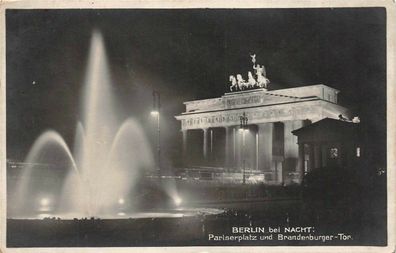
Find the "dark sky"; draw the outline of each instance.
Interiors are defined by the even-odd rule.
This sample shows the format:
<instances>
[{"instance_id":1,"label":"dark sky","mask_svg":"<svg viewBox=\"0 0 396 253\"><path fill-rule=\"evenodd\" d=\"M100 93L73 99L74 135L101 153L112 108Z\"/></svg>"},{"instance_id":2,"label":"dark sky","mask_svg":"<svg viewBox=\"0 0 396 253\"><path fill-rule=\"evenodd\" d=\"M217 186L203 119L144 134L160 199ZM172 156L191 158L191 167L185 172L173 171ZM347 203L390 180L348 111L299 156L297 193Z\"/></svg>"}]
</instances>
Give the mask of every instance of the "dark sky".
<instances>
[{"instance_id":1,"label":"dark sky","mask_svg":"<svg viewBox=\"0 0 396 253\"><path fill-rule=\"evenodd\" d=\"M76 122L79 118L79 101L84 78L90 40L93 28L100 30L105 40L114 91L125 115L136 117L145 129L149 138L153 139L153 122L149 115L152 104L152 89L161 91L163 115L162 131L165 145L177 146L175 141L180 126L173 116L184 111L183 101L221 96L228 90L228 75L239 73L245 74L251 67L249 53L256 53L258 63L265 65L273 89L322 83L341 90L340 103L352 109L361 117L368 141L373 147L375 159L384 159L386 115L386 14L384 8L337 9L244 9L213 10L205 9L177 10L6 10L7 143L7 158L23 159L37 136L47 128L55 129L63 135L68 143L72 145Z\"/></svg>"}]
</instances>

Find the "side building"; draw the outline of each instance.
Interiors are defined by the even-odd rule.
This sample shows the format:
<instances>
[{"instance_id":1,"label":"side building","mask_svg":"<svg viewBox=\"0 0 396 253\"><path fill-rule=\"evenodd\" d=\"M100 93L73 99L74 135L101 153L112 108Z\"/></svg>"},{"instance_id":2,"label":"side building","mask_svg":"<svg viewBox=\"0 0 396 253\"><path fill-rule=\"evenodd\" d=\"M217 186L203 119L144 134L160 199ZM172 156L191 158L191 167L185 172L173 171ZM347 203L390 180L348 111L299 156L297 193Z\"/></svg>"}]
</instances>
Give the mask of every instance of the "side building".
<instances>
[{"instance_id":1,"label":"side building","mask_svg":"<svg viewBox=\"0 0 396 253\"><path fill-rule=\"evenodd\" d=\"M184 102L186 111L175 117L181 122L183 162L186 170L190 168L210 168L214 171L230 172L250 175L263 175L263 183L274 184L281 184L300 183L304 172L304 166L299 158L304 146L297 143L297 136L293 135L292 131L299 129L309 124L328 118L339 119L340 115L345 118L350 118L348 110L338 104L338 90L322 84L269 91L263 88L225 93L222 97ZM241 116L247 117L247 127L241 128Z\"/></svg>"}]
</instances>

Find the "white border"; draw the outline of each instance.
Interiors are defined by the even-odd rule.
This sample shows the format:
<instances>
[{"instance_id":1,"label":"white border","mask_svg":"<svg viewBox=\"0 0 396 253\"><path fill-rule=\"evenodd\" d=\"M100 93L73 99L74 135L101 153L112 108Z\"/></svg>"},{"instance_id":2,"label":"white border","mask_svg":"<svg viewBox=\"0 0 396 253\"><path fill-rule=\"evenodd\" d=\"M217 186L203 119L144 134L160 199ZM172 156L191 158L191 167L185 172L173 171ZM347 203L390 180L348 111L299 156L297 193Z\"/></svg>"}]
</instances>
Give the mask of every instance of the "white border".
<instances>
[{"instance_id":1,"label":"white border","mask_svg":"<svg viewBox=\"0 0 396 253\"><path fill-rule=\"evenodd\" d=\"M0 161L0 183L1 187L0 210L1 225L0 230L0 251L9 252L77 252L125 252L167 252L200 253L223 252L285 252L289 251L296 252L338 252L342 251L351 252L395 252L395 221L394 217L396 204L395 193L395 174L394 170L396 166L395 155L396 146L395 109L396 100L395 75L395 61L396 57L395 45L396 21L395 17L396 9L395 0L311 0L244 0L217 0L213 1L185 0L164 0L148 1L136 0L90 1L84 0L76 1L58 0L14 1L0 0L0 31L1 35L0 52L1 65L0 72ZM181 8L259 8L322 8L335 7L386 7L387 20L387 141L388 211L388 247L334 246L301 246L297 247L275 246L239 246L225 247L221 246L211 247L144 247L122 248L105 248L101 247L95 248L5 248L6 236L6 159L5 153L6 147L6 126L5 122L6 118L5 112L6 106L5 81L5 9L36 9L40 8L53 9L68 9L91 8L100 9L112 8L117 9L132 8L161 8L166 9Z\"/></svg>"}]
</instances>

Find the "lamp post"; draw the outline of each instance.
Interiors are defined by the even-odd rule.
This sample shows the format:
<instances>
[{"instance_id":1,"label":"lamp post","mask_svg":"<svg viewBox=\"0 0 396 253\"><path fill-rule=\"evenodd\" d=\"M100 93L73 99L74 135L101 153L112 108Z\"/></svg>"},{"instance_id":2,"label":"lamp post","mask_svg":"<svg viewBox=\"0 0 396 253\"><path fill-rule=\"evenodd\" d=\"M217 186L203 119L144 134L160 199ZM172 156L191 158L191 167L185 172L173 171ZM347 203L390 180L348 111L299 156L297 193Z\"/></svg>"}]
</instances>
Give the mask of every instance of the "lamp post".
<instances>
[{"instance_id":1,"label":"lamp post","mask_svg":"<svg viewBox=\"0 0 396 253\"><path fill-rule=\"evenodd\" d=\"M244 112L242 116L240 116L240 128L242 132L242 147L243 165L243 184L246 184L245 164L245 133L248 129L248 119L245 112Z\"/></svg>"},{"instance_id":2,"label":"lamp post","mask_svg":"<svg viewBox=\"0 0 396 253\"><path fill-rule=\"evenodd\" d=\"M157 119L157 173L160 179L161 177L161 167L160 163L161 159L160 153L161 155L160 138L160 106L161 108L160 99L160 93L157 91L153 91L152 96L153 94L153 110L151 111L151 115Z\"/></svg>"}]
</instances>

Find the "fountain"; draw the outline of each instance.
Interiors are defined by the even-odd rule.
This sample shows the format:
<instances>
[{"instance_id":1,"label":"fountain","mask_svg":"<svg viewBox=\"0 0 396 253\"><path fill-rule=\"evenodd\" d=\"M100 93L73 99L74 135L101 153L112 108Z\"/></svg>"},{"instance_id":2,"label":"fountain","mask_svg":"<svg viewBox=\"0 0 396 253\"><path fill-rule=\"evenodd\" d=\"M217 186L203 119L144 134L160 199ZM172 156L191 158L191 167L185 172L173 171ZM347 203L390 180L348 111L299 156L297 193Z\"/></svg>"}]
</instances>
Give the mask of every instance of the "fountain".
<instances>
[{"instance_id":1,"label":"fountain","mask_svg":"<svg viewBox=\"0 0 396 253\"><path fill-rule=\"evenodd\" d=\"M85 89L83 98L82 121L77 123L75 141L73 150L70 149L60 134L53 130L47 130L35 141L25 161L27 165L22 174L15 197L14 211L12 215L30 215L38 202L41 210L49 209L54 214L59 215L70 214L74 217L106 216L117 212L119 205L133 207L133 203L129 203L135 182L148 169L153 168L152 154L144 133L138 123L130 118L119 124L117 112L112 95L110 77L108 69L103 40L100 33L95 31L92 38L85 84ZM55 168L45 168L37 169L36 163L52 164L54 159L63 160L67 171L60 172ZM42 182L32 182L32 176L39 178ZM50 181L56 181L58 185L53 185Z\"/></svg>"}]
</instances>

